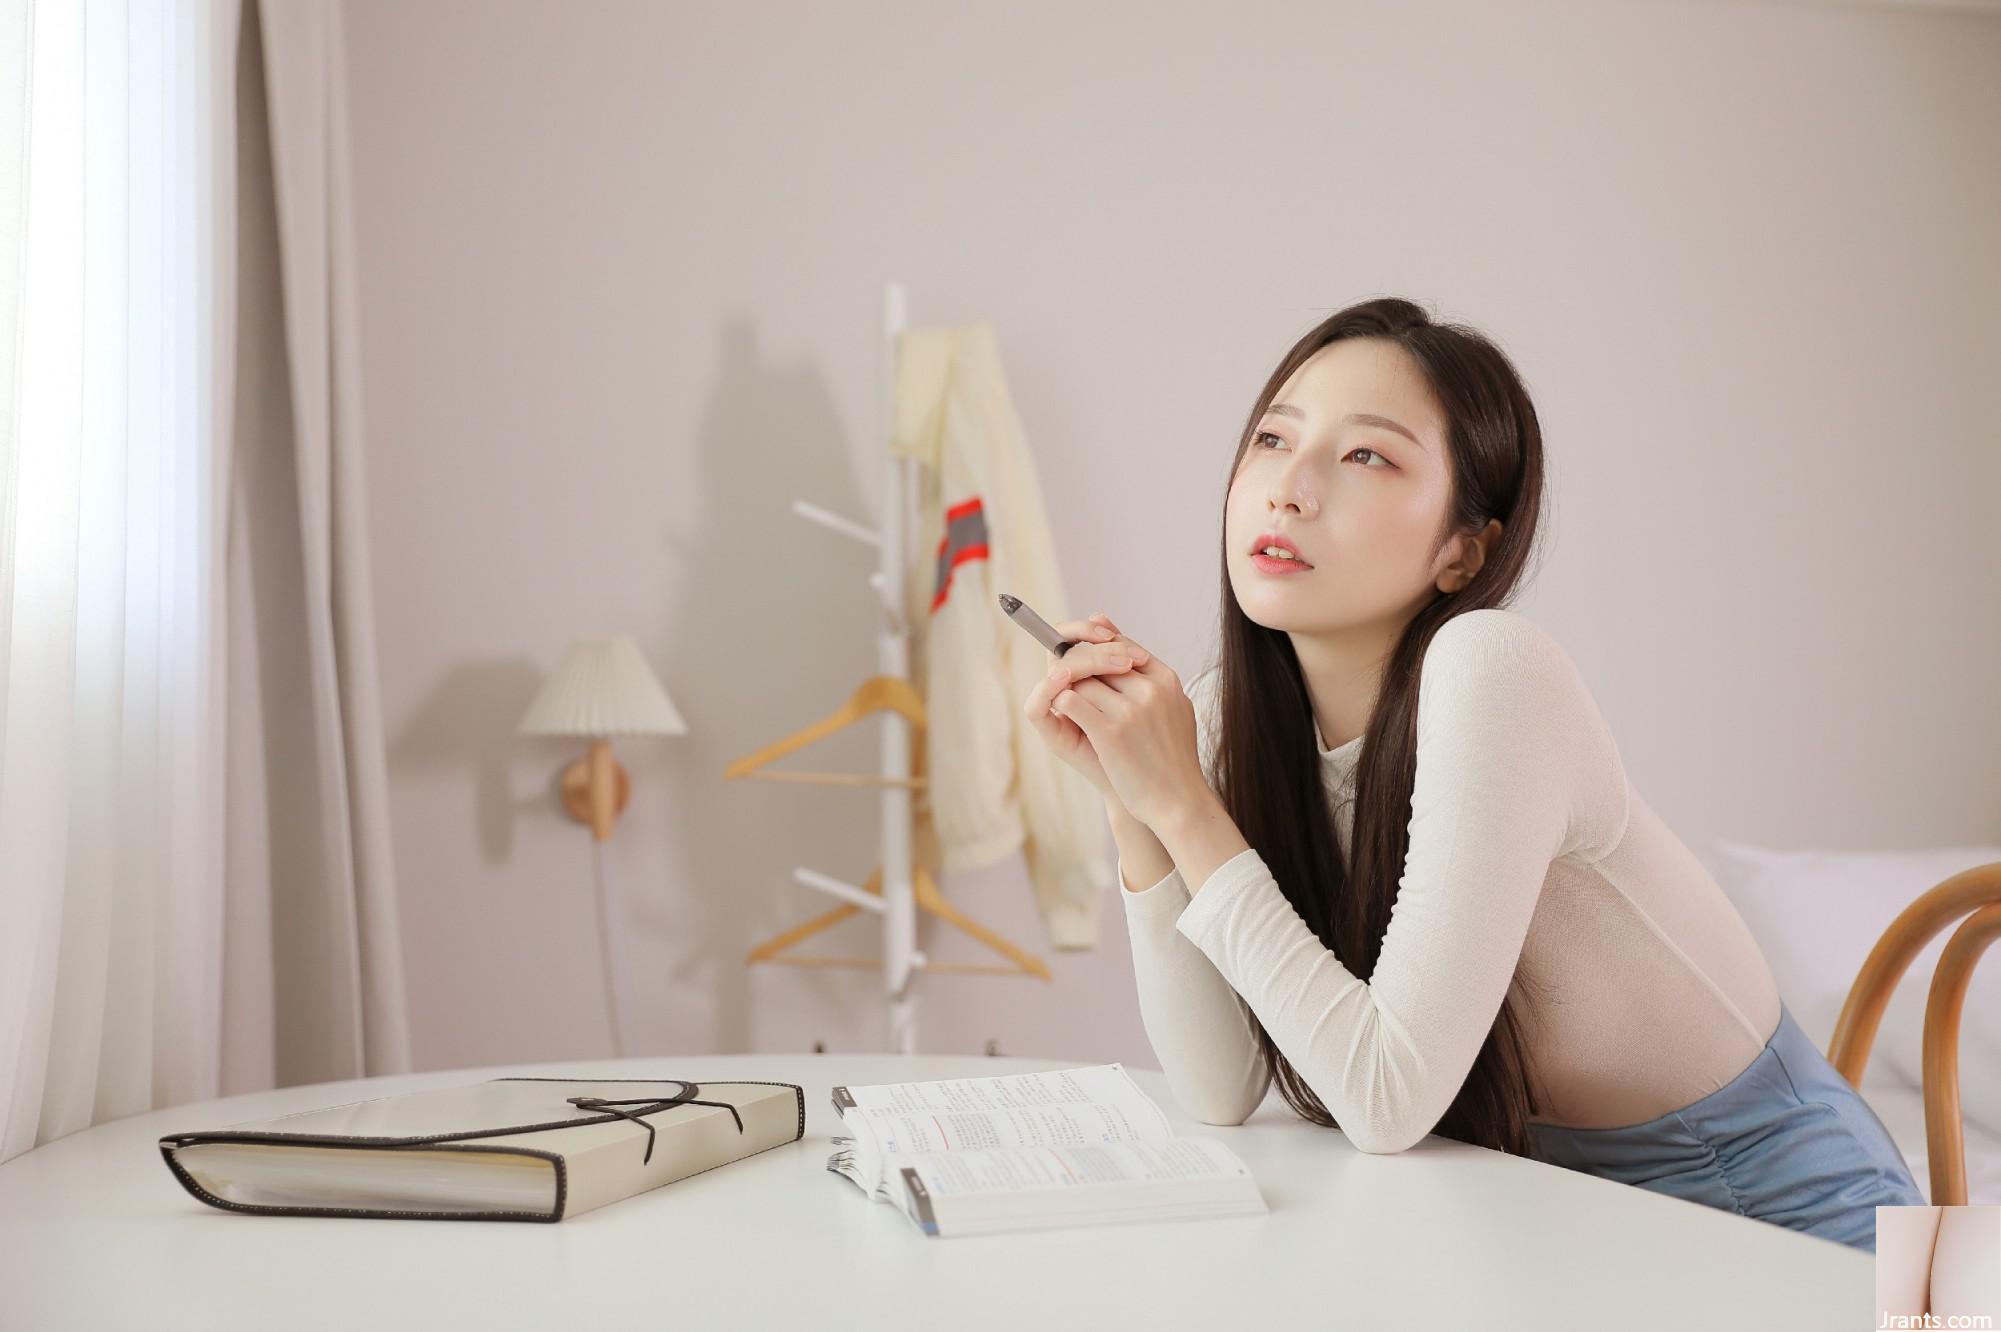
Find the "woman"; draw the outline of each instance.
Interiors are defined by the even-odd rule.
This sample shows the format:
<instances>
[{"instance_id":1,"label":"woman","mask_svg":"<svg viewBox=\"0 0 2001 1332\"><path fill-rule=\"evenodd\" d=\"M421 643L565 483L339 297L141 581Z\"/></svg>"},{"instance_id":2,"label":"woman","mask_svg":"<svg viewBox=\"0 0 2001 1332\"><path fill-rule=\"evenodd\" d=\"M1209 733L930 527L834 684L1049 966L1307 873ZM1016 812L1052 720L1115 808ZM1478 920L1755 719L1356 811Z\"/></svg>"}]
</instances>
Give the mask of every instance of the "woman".
<instances>
[{"instance_id":1,"label":"woman","mask_svg":"<svg viewBox=\"0 0 2001 1332\"><path fill-rule=\"evenodd\" d=\"M1537 415L1509 359L1472 329L1434 322L1412 302L1385 297L1341 310L1300 339L1267 380L1235 449L1224 520L1221 660L1189 684L1101 616L1056 626L1080 642L1023 705L1040 736L1105 795L1116 841L1144 1025L1177 1101L1204 1123L1241 1123L1275 1080L1293 1110L1371 1152L1401 1152L1432 1132L1720 1207L1874 1251L1874 1206L1924 1202L1884 1126L1792 1021L1756 943L1709 874L1629 785L1611 733L1568 654L1532 620L1506 608L1527 564L1543 497L1544 464Z\"/></svg>"}]
</instances>

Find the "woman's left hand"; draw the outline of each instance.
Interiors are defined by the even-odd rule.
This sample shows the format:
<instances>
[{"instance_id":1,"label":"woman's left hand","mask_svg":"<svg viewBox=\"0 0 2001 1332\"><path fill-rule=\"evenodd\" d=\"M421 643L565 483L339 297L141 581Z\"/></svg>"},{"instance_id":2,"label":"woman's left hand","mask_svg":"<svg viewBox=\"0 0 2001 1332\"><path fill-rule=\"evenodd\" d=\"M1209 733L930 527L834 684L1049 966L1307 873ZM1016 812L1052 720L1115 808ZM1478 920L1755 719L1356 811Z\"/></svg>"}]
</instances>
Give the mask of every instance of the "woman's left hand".
<instances>
[{"instance_id":1,"label":"woman's left hand","mask_svg":"<svg viewBox=\"0 0 2001 1332\"><path fill-rule=\"evenodd\" d=\"M1097 675L1079 668L1072 683L1053 698L1050 709L1082 729L1124 808L1151 829L1209 795L1199 761L1195 712L1177 674L1155 655L1147 651L1145 661L1117 674ZM1102 652L1121 645L1080 643L1054 662L1051 679L1073 678L1067 661L1081 653Z\"/></svg>"}]
</instances>

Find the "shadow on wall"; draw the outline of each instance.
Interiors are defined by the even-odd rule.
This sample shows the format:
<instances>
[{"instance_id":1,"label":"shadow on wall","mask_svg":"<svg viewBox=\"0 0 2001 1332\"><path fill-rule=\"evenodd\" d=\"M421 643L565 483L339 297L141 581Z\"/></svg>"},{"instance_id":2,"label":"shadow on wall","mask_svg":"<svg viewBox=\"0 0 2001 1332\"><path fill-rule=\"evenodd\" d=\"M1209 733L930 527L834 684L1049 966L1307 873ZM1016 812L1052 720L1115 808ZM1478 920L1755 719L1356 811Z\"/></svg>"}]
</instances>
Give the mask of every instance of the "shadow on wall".
<instances>
[{"instance_id":1,"label":"shadow on wall","mask_svg":"<svg viewBox=\"0 0 2001 1332\"><path fill-rule=\"evenodd\" d=\"M513 728L543 682L546 673L526 656L459 666L447 674L413 713L409 724L390 742L389 755L399 767L459 774L470 783L480 865L496 869L511 860L516 817L523 811L559 801L560 773L578 742L518 739ZM531 746L547 751L550 762L548 790L523 797L514 794L510 770L519 750Z\"/></svg>"},{"instance_id":2,"label":"shadow on wall","mask_svg":"<svg viewBox=\"0 0 2001 1332\"><path fill-rule=\"evenodd\" d=\"M822 1037L836 1048L881 1048L879 974L866 970L742 963L753 943L828 909L833 903L790 879L799 864L860 884L880 861L878 788L722 779L728 763L831 712L877 667L878 600L868 581L877 551L797 517L790 504L801 497L871 526L878 521L877 471L857 479L854 446L843 436L836 402L818 366L768 362L747 317L723 325L718 378L689 447L701 525L691 531L665 530L666 566L678 574L658 597L664 632L656 663L689 722L690 734L660 751L670 757L675 796L659 813L672 834L632 906L636 1049L688 1049L693 1031L706 1028L715 1050L809 1050ZM879 723L864 722L778 762L779 769L868 772L878 768ZM854 917L798 946L799 953L875 957L880 927L871 915Z\"/></svg>"},{"instance_id":3,"label":"shadow on wall","mask_svg":"<svg viewBox=\"0 0 2001 1332\"><path fill-rule=\"evenodd\" d=\"M630 594L631 622L590 632L632 631L690 726L686 737L614 740L614 753L632 777L632 798L603 854L622 929L619 967L629 1054L767 1049L882 1048L878 973L867 970L742 964L754 942L829 909L829 900L791 881L797 864L861 883L880 860L878 789L722 779L727 763L836 709L876 666L875 550L797 518L789 504L802 497L873 526L880 498L859 484L834 400L817 368L766 364L747 320L725 325L719 377L692 440L662 444L687 458L669 469L700 495L696 530L665 530L664 553L645 549L636 534L628 569L667 569L667 586ZM389 747L397 765L465 782L482 868L574 863L574 880L529 890L511 881L484 902L523 911L560 899L566 912L595 912L590 833L561 808L560 772L586 748L581 739L519 737L514 729L548 673L527 656L460 665L441 680ZM545 929L521 920L501 927L495 941L537 940L576 956L545 957L549 985L575 988L578 1054L607 1049L594 918ZM865 722L780 762L780 768L868 772L878 766L878 724ZM880 926L871 915L847 920L800 946L802 954L876 956ZM552 663L569 646L548 643ZM485 982L513 985L512 971Z\"/></svg>"}]
</instances>

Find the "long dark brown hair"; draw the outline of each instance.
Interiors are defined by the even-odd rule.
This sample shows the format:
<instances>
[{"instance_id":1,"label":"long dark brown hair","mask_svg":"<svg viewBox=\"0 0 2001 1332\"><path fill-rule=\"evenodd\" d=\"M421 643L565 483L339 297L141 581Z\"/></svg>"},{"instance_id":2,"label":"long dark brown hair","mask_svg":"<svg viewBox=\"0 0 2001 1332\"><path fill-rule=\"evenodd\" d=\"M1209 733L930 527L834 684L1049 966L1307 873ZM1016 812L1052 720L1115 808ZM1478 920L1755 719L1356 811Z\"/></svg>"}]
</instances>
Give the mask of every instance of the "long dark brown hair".
<instances>
[{"instance_id":1,"label":"long dark brown hair","mask_svg":"<svg viewBox=\"0 0 2001 1332\"><path fill-rule=\"evenodd\" d=\"M1436 321L1410 300L1388 297L1356 303L1330 316L1299 339L1271 373L1244 427L1229 474L1233 480L1260 421L1289 376L1313 355L1341 338L1368 337L1392 341L1413 359L1444 410L1451 474L1450 495L1433 554L1456 535L1474 535L1498 517L1503 530L1472 578L1454 593L1439 592L1412 617L1391 651L1358 755L1351 846L1343 864L1325 789L1310 701L1289 635L1250 620L1232 591L1224 536L1218 689L1217 794L1303 921L1350 972L1366 982L1374 972L1405 862L1416 765L1416 729L1420 674L1428 643L1448 620L1471 609L1500 606L1514 593L1529 559L1544 494L1543 450L1537 417L1521 378L1501 350L1471 327ZM1522 1028L1533 982L1519 962L1510 989L1468 1076L1432 1133L1519 1155L1534 1156L1527 1119L1543 1109ZM1282 1054L1253 1012L1257 1035L1283 1097L1301 1117L1331 1128L1340 1125Z\"/></svg>"}]
</instances>

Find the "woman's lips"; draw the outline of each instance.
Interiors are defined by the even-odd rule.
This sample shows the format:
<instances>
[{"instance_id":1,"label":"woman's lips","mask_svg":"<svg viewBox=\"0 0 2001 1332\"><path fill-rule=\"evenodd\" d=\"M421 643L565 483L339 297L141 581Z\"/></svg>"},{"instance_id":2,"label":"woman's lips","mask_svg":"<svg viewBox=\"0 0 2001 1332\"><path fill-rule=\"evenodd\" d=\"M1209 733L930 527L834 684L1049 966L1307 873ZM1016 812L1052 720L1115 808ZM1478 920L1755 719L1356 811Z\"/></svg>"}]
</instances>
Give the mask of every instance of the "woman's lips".
<instances>
[{"instance_id":1,"label":"woman's lips","mask_svg":"<svg viewBox=\"0 0 2001 1332\"><path fill-rule=\"evenodd\" d=\"M1295 559L1281 559L1268 556L1258 552L1251 555L1252 564L1261 572L1276 575L1287 575L1303 573L1310 570L1312 566Z\"/></svg>"}]
</instances>

